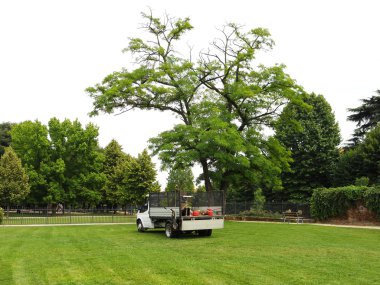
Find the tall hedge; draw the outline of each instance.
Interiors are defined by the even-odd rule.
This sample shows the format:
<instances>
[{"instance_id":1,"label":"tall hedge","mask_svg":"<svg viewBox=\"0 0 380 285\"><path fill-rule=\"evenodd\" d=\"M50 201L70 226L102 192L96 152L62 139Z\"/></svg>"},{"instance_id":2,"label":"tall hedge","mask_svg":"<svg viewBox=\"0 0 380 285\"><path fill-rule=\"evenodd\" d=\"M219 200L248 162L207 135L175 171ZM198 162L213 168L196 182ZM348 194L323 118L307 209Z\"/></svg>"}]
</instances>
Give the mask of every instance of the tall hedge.
<instances>
[{"instance_id":1,"label":"tall hedge","mask_svg":"<svg viewBox=\"0 0 380 285\"><path fill-rule=\"evenodd\" d=\"M331 188L319 188L314 190L311 200L311 213L313 217L319 220L325 220L329 218L342 217L346 214L347 210L355 206L357 202L362 202L368 209L376 214L380 219L380 187L350 186L345 187Z\"/></svg>"}]
</instances>

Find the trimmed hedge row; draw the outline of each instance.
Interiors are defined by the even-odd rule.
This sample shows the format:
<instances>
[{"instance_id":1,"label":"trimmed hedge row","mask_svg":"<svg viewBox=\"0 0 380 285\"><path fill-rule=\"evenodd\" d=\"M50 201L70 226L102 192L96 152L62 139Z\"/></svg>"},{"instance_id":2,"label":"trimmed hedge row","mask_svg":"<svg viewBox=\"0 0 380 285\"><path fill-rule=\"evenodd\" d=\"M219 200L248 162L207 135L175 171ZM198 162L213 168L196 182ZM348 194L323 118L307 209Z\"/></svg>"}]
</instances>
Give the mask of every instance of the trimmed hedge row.
<instances>
[{"instance_id":1,"label":"trimmed hedge row","mask_svg":"<svg viewBox=\"0 0 380 285\"><path fill-rule=\"evenodd\" d=\"M368 209L376 214L380 219L380 187L352 186L345 186L347 187L329 188L321 188L315 189L311 198L311 214L315 219L324 220L336 217L344 217L348 209L356 206L357 202L362 202Z\"/></svg>"}]
</instances>

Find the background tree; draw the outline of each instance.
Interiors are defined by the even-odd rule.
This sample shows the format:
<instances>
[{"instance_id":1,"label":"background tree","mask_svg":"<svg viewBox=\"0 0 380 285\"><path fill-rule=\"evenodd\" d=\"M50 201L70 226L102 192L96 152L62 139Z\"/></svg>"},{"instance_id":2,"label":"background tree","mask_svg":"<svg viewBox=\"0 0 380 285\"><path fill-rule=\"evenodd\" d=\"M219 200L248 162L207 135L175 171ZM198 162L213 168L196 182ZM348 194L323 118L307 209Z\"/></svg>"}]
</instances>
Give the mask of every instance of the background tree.
<instances>
[{"instance_id":1,"label":"background tree","mask_svg":"<svg viewBox=\"0 0 380 285\"><path fill-rule=\"evenodd\" d=\"M371 184L380 184L380 124L377 124L377 126L367 133L363 142L359 147L359 151L363 159L363 167L361 168L362 172L360 176L356 177L357 178L364 177L368 177Z\"/></svg>"},{"instance_id":2,"label":"background tree","mask_svg":"<svg viewBox=\"0 0 380 285\"><path fill-rule=\"evenodd\" d=\"M126 202L130 203L134 203L136 205L141 205L144 200L146 195L150 192L160 192L160 187L156 179L157 173L154 165L146 149L143 152L139 154L137 158L132 160L129 166L127 181L126 196Z\"/></svg>"},{"instance_id":3,"label":"background tree","mask_svg":"<svg viewBox=\"0 0 380 285\"><path fill-rule=\"evenodd\" d=\"M128 187L128 173L131 166L131 162L134 158L127 154L122 151L122 146L115 140L113 140L105 147L104 152L105 157L104 166L104 173L106 177L106 181L104 189L104 194L103 201L108 205L123 205L128 200L126 190Z\"/></svg>"},{"instance_id":4,"label":"background tree","mask_svg":"<svg viewBox=\"0 0 380 285\"><path fill-rule=\"evenodd\" d=\"M165 191L179 191L188 193L190 192L194 192L194 189L195 191L193 180L194 182L194 177L192 171L189 167L181 169L182 168L172 168L169 173L167 180L167 185Z\"/></svg>"},{"instance_id":5,"label":"background tree","mask_svg":"<svg viewBox=\"0 0 380 285\"><path fill-rule=\"evenodd\" d=\"M48 139L48 128L39 121L31 122L33 121L26 121L15 125L11 128L12 147L22 162L22 164L26 171L29 177L29 182L31 189L30 196L28 194L27 203L37 205L43 205L43 198L47 195L48 187L48 180L47 182L44 168L50 161L50 143Z\"/></svg>"},{"instance_id":6,"label":"background tree","mask_svg":"<svg viewBox=\"0 0 380 285\"><path fill-rule=\"evenodd\" d=\"M72 122L67 119L61 122L57 118L52 118L49 122L49 134L51 145L51 164L49 165L51 172L50 180L58 188L50 187L48 195L45 200L52 203L62 202L71 204L78 203L82 206L96 206L100 201L102 196L100 191L105 183L105 177L102 171L104 157L100 150L98 143L98 128L90 123L83 128L80 122L76 120ZM50 193L55 193L58 189L62 194L55 197ZM60 166L65 166L60 168L63 172L54 171ZM50 201L47 200L51 195L53 199Z\"/></svg>"},{"instance_id":7,"label":"background tree","mask_svg":"<svg viewBox=\"0 0 380 285\"><path fill-rule=\"evenodd\" d=\"M365 177L369 178L369 184L380 184L380 124L379 124L366 134L364 140L353 148L346 150L342 153L335 172L335 184L338 186L354 185L356 180Z\"/></svg>"},{"instance_id":8,"label":"background tree","mask_svg":"<svg viewBox=\"0 0 380 285\"><path fill-rule=\"evenodd\" d=\"M139 66L131 72L125 70L108 75L101 83L86 90L93 99L94 108L92 115L102 112L111 113L117 110L125 112L135 108L147 110L156 110L173 112L184 123L176 125L172 130L164 132L150 141L154 154L159 154L164 166L176 165L191 166L197 163L202 167L203 172L201 176L208 192L216 187L226 191L237 174L262 171L258 164L264 164L268 167L273 166L268 172L279 175L282 169L287 167L286 151L277 148L277 153L267 153L275 148L268 147L264 150L260 148L272 144L263 142L267 139L263 134L263 126L271 126L281 107L289 101L297 98L298 88L290 77L284 73L284 66L265 67L261 65L254 67L253 62L257 53L272 48L273 42L268 31L264 29L255 29L245 32L237 25L231 24L224 27L221 31L222 37L214 42L207 52L202 53L197 62L193 61L192 57L187 58L179 57L180 53L175 50L175 44L188 31L192 29L189 19L156 18L149 14L142 14L146 21L145 29L152 38L147 41L136 38L130 40L129 48L125 49L135 55Z\"/></svg>"},{"instance_id":9,"label":"background tree","mask_svg":"<svg viewBox=\"0 0 380 285\"><path fill-rule=\"evenodd\" d=\"M313 188L328 187L332 185L332 177L335 164L337 162L339 155L337 146L340 142L340 135L339 128L332 111L331 107L322 95L310 94L305 94L303 101L310 106L307 108L302 108L298 105L291 103L285 107L276 125L276 136L284 146L291 151L293 162L291 166L291 172L283 173L283 178L284 190L282 198L300 201L306 201L311 197Z\"/></svg>"},{"instance_id":10,"label":"background tree","mask_svg":"<svg viewBox=\"0 0 380 285\"><path fill-rule=\"evenodd\" d=\"M11 138L10 131L12 124L9 122L3 122L5 123L0 123L0 158L3 154L5 150L5 147L9 147L11 142Z\"/></svg>"},{"instance_id":11,"label":"background tree","mask_svg":"<svg viewBox=\"0 0 380 285\"><path fill-rule=\"evenodd\" d=\"M102 188L106 177L101 172L103 165L103 156L100 151L97 140L98 130L94 125L90 124L83 128L78 121L65 120L61 123L58 119L54 118L49 121L49 128L37 121L35 122L27 121L13 126L11 131L12 141L12 145L26 169L31 181L31 192L29 203L37 204L41 205L61 203L70 203L83 206L95 205L100 201L101 197L100 189Z\"/></svg>"},{"instance_id":12,"label":"background tree","mask_svg":"<svg viewBox=\"0 0 380 285\"><path fill-rule=\"evenodd\" d=\"M364 137L367 132L375 127L380 121L380 90L377 90L375 95L367 99L362 99L362 105L358 107L349 109L347 110L353 114L348 116L348 120L356 122L357 126L354 132L353 137L351 140L352 144L355 145L362 141Z\"/></svg>"},{"instance_id":13,"label":"background tree","mask_svg":"<svg viewBox=\"0 0 380 285\"><path fill-rule=\"evenodd\" d=\"M0 195L1 203L5 205L9 208L10 204L18 203L22 201L26 196L29 193L30 189L28 182L28 177L26 173L21 164L21 161L11 147L7 147L4 154L0 159Z\"/></svg>"}]
</instances>

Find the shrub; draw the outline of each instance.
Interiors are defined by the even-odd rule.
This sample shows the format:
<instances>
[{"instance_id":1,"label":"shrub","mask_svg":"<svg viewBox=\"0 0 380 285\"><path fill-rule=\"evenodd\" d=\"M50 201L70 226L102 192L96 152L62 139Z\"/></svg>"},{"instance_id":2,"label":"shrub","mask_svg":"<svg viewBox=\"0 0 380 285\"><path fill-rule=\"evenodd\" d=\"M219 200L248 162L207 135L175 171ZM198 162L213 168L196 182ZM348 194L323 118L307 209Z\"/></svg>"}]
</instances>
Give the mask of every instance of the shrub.
<instances>
[{"instance_id":1,"label":"shrub","mask_svg":"<svg viewBox=\"0 0 380 285\"><path fill-rule=\"evenodd\" d=\"M311 200L311 213L314 218L321 220L325 220L329 218L339 217L343 217L349 209L356 206L357 202L361 202L370 210L380 217L380 187L374 188L375 187L357 186L345 186L347 187L329 188L319 188L314 190Z\"/></svg>"},{"instance_id":2,"label":"shrub","mask_svg":"<svg viewBox=\"0 0 380 285\"><path fill-rule=\"evenodd\" d=\"M355 186L368 186L369 184L369 178L367 177L359 177L361 178L356 178L355 182Z\"/></svg>"},{"instance_id":3,"label":"shrub","mask_svg":"<svg viewBox=\"0 0 380 285\"><path fill-rule=\"evenodd\" d=\"M240 212L238 216L256 217L259 218L269 218L278 219L282 217L282 214L281 214L277 212L273 212L261 209L260 210L253 208L251 210L245 211Z\"/></svg>"},{"instance_id":4,"label":"shrub","mask_svg":"<svg viewBox=\"0 0 380 285\"><path fill-rule=\"evenodd\" d=\"M365 204L368 209L376 214L379 219L380 219L380 186L376 186L378 187L369 188L364 194L364 198Z\"/></svg>"},{"instance_id":5,"label":"shrub","mask_svg":"<svg viewBox=\"0 0 380 285\"><path fill-rule=\"evenodd\" d=\"M4 215L4 211L0 206L0 224L2 224L3 219Z\"/></svg>"}]
</instances>

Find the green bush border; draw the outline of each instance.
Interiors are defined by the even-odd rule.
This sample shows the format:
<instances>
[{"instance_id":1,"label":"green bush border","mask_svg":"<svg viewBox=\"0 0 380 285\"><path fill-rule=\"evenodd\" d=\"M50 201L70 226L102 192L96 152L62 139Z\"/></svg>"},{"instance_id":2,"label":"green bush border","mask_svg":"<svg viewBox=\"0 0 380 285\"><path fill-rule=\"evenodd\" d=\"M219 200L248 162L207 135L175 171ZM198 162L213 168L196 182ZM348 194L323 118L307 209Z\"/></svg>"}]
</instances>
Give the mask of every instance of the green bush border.
<instances>
[{"instance_id":1,"label":"green bush border","mask_svg":"<svg viewBox=\"0 0 380 285\"><path fill-rule=\"evenodd\" d=\"M311 215L318 220L325 220L330 218L341 217L345 216L348 209L356 206L357 202L362 202L368 209L376 214L379 219L380 217L380 187L352 186L345 186L347 187L329 188L319 188L314 190L311 200Z\"/></svg>"}]
</instances>

